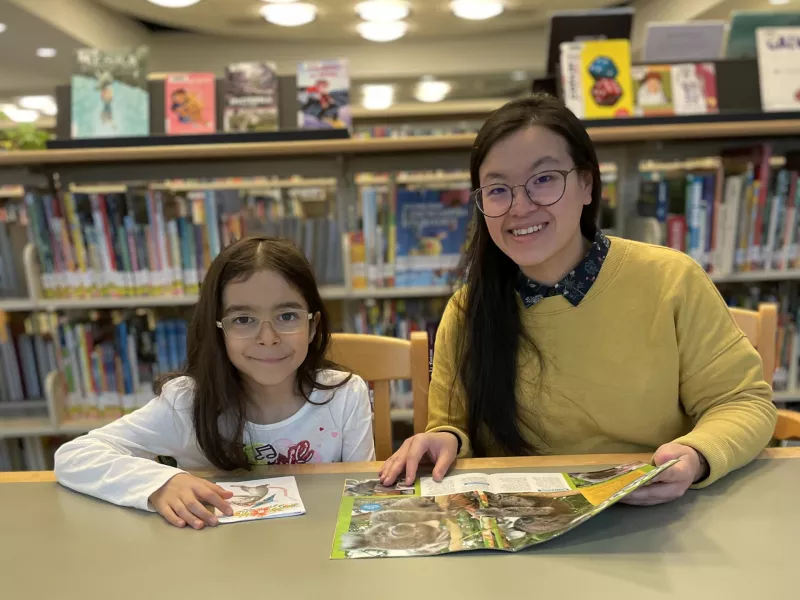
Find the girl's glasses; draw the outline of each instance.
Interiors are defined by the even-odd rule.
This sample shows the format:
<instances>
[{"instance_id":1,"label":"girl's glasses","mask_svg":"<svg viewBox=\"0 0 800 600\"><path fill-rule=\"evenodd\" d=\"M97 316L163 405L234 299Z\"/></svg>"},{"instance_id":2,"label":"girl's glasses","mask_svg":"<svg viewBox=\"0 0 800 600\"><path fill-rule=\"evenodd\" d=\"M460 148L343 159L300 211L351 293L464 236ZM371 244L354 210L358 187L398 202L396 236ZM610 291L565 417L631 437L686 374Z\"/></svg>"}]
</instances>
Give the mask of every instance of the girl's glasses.
<instances>
[{"instance_id":1,"label":"girl's glasses","mask_svg":"<svg viewBox=\"0 0 800 600\"><path fill-rule=\"evenodd\" d=\"M293 334L305 330L309 322L315 315L303 310L282 310L275 312L270 319L261 319L248 315L240 315L224 317L221 321L216 322L217 327L222 329L226 337L233 339L246 339L258 336L264 323L269 323L277 334Z\"/></svg>"},{"instance_id":2,"label":"girl's glasses","mask_svg":"<svg viewBox=\"0 0 800 600\"><path fill-rule=\"evenodd\" d=\"M511 208L513 201L513 188L518 187L524 187L528 198L534 203L540 206L549 206L554 204L562 198L565 192L567 176L578 167L574 167L569 170L553 170L545 171L532 175L524 185L514 186L499 183L485 186L473 191L471 195L481 213L488 217L500 217L506 214Z\"/></svg>"}]
</instances>

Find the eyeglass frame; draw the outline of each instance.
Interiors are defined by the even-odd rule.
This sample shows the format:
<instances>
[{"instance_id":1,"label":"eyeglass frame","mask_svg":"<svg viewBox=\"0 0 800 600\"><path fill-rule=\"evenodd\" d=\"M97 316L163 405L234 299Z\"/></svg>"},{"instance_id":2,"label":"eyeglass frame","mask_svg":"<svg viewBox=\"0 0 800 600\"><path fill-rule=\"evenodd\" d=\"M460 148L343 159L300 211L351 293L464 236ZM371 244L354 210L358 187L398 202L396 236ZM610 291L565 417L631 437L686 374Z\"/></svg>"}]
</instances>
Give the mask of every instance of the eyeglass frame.
<instances>
[{"instance_id":1,"label":"eyeglass frame","mask_svg":"<svg viewBox=\"0 0 800 600\"><path fill-rule=\"evenodd\" d=\"M482 208L477 196L485 187L491 187L491 185L482 186L472 191L470 195L481 214L488 218L499 218L505 216L511 209L515 200L514 189L518 187L523 187L526 195L530 201L538 206L545 207L552 206L560 201L565 194L568 175L574 171L578 170L579 166L574 166L569 170L549 169L533 174L526 180L524 184L519 184L512 186L502 183L492 184L496 186L503 186L509 189L511 196L511 201L503 214L495 215L487 215ZM548 204L542 204L532 199L526 187L528 182L532 179L545 173L551 173L553 172L558 173L562 175L564 184L561 195L554 201Z\"/></svg>"},{"instance_id":2,"label":"eyeglass frame","mask_svg":"<svg viewBox=\"0 0 800 600\"><path fill-rule=\"evenodd\" d=\"M272 323L272 319L260 319L258 329L254 335L243 337L231 337L225 329L223 322L227 319L236 318L243 316L254 318L252 315L233 315L224 317L220 320L215 321L216 327L222 330L225 337L229 339L253 339L259 336L265 323L269 323L274 332L279 335L283 333L283 335L293 335L302 331L302 327L295 331L289 332L279 332ZM306 312L307 316L306 323L310 323L314 319L318 312L310 312L300 309L293 309L297 312Z\"/></svg>"}]
</instances>

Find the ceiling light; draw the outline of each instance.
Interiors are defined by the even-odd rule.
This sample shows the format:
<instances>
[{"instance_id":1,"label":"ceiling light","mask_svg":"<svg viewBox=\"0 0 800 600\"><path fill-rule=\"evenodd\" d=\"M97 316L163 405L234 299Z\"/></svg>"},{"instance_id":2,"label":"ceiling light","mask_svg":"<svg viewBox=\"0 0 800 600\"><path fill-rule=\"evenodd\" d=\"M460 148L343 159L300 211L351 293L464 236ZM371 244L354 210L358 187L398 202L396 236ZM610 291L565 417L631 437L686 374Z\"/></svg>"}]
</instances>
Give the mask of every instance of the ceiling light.
<instances>
[{"instance_id":1,"label":"ceiling light","mask_svg":"<svg viewBox=\"0 0 800 600\"><path fill-rule=\"evenodd\" d=\"M441 102L453 88L449 82L434 80L422 80L417 86L415 92L415 97L418 101L430 103Z\"/></svg>"},{"instance_id":2,"label":"ceiling light","mask_svg":"<svg viewBox=\"0 0 800 600\"><path fill-rule=\"evenodd\" d=\"M170 8L184 8L196 4L201 0L147 0L151 3L160 6Z\"/></svg>"},{"instance_id":3,"label":"ceiling light","mask_svg":"<svg viewBox=\"0 0 800 600\"><path fill-rule=\"evenodd\" d=\"M362 37L370 41L379 42L388 42L396 40L404 36L408 29L408 24L403 21L375 22L365 21L357 25L357 30Z\"/></svg>"},{"instance_id":4,"label":"ceiling light","mask_svg":"<svg viewBox=\"0 0 800 600\"><path fill-rule=\"evenodd\" d=\"M57 113L57 106L53 96L41 95L39 96L26 96L19 98L18 103L23 109L36 110L47 116L55 116Z\"/></svg>"},{"instance_id":5,"label":"ceiling light","mask_svg":"<svg viewBox=\"0 0 800 600\"><path fill-rule=\"evenodd\" d=\"M5 23L0 23L0 33L6 31L7 27Z\"/></svg>"},{"instance_id":6,"label":"ceiling light","mask_svg":"<svg viewBox=\"0 0 800 600\"><path fill-rule=\"evenodd\" d=\"M450 4L451 11L458 17L471 20L485 20L500 15L504 9L502 0L453 0Z\"/></svg>"},{"instance_id":7,"label":"ceiling light","mask_svg":"<svg viewBox=\"0 0 800 600\"><path fill-rule=\"evenodd\" d=\"M42 48L38 48L36 51L37 56L43 58L51 58L57 56L57 51L53 48L44 47Z\"/></svg>"},{"instance_id":8,"label":"ceiling light","mask_svg":"<svg viewBox=\"0 0 800 600\"><path fill-rule=\"evenodd\" d=\"M355 6L355 10L362 19L366 21L386 22L387 21L399 21L408 17L410 10L408 1L403 0L370 0L359 3Z\"/></svg>"},{"instance_id":9,"label":"ceiling light","mask_svg":"<svg viewBox=\"0 0 800 600\"><path fill-rule=\"evenodd\" d=\"M276 4L267 4L260 9L261 14L267 21L276 25L291 27L304 25L312 22L316 18L317 8L314 4L302 3Z\"/></svg>"},{"instance_id":10,"label":"ceiling light","mask_svg":"<svg viewBox=\"0 0 800 600\"><path fill-rule=\"evenodd\" d=\"M394 100L394 86L386 84L368 84L362 86L362 105L365 109L372 110L380 110L385 109L391 106Z\"/></svg>"},{"instance_id":11,"label":"ceiling light","mask_svg":"<svg viewBox=\"0 0 800 600\"><path fill-rule=\"evenodd\" d=\"M769 3L773 5L784 5L789 4L789 0L769 0Z\"/></svg>"},{"instance_id":12,"label":"ceiling light","mask_svg":"<svg viewBox=\"0 0 800 600\"><path fill-rule=\"evenodd\" d=\"M0 110L12 121L19 123L32 123L38 120L39 115L35 110L22 109L12 104L0 105Z\"/></svg>"}]
</instances>

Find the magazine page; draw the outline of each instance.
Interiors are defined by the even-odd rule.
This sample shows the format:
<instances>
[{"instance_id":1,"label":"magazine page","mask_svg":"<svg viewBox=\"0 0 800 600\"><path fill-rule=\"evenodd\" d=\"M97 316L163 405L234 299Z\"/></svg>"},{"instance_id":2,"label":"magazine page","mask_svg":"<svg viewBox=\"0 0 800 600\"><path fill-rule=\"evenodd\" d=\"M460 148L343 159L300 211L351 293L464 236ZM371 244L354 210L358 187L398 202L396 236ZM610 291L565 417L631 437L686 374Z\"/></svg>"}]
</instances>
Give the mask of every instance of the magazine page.
<instances>
[{"instance_id":1,"label":"magazine page","mask_svg":"<svg viewBox=\"0 0 800 600\"><path fill-rule=\"evenodd\" d=\"M413 494L407 489L388 488L366 481L354 481L346 487L340 508L331 555L332 559L383 557L427 556L472 550L517 551L552 539L579 525L650 481L678 461L673 461L659 467L641 463L620 466L594 473L558 474L464 474L448 477L440 484L424 480L418 483ZM363 491L369 495L355 496Z\"/></svg>"},{"instance_id":2,"label":"magazine page","mask_svg":"<svg viewBox=\"0 0 800 600\"><path fill-rule=\"evenodd\" d=\"M235 513L231 516L224 516L217 508L215 511L220 523L230 523L262 519L293 516L305 514L305 510L294 477L282 477L278 478L264 479L236 482L215 482L221 487L235 494L229 501Z\"/></svg>"}]
</instances>

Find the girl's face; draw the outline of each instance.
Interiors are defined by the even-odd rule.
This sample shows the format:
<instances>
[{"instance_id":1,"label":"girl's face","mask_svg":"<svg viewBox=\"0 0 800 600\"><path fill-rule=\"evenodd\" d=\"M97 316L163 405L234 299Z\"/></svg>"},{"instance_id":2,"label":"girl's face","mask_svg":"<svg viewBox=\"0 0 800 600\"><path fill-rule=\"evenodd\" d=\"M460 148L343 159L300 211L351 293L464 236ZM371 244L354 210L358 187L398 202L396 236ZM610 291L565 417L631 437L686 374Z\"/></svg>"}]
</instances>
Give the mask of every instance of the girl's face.
<instances>
[{"instance_id":1,"label":"girl's face","mask_svg":"<svg viewBox=\"0 0 800 600\"><path fill-rule=\"evenodd\" d=\"M247 325L259 321L270 321L261 324L254 336L244 337L228 334L224 336L227 355L250 388L260 389L277 387L293 389L296 372L307 356L309 345L315 336L317 315L311 320L304 318L309 308L302 295L279 274L269 269L253 273L247 280L230 282L224 288L222 298L222 314L219 319L235 317L234 328L243 331ZM277 332L273 325L274 321L295 322L297 331L290 333Z\"/></svg>"},{"instance_id":2,"label":"girl's face","mask_svg":"<svg viewBox=\"0 0 800 600\"><path fill-rule=\"evenodd\" d=\"M533 175L550 170L568 171L575 167L567 143L562 137L543 127L532 126L516 132L496 143L488 153L480 168L480 187L500 183L515 187L513 203L509 211L501 217L484 217L490 235L495 244L520 267L524 274L538 282L553 285L580 261L584 253L584 246L580 229L580 218L584 206L591 204L592 179L578 171L573 171L566 176L566 185L561 199L546 207L534 204L525 193L524 185ZM537 231L528 233L531 227L535 227Z\"/></svg>"}]
</instances>

